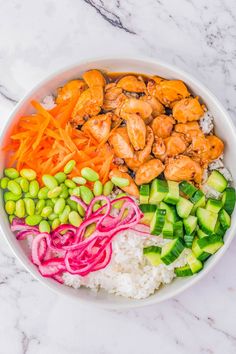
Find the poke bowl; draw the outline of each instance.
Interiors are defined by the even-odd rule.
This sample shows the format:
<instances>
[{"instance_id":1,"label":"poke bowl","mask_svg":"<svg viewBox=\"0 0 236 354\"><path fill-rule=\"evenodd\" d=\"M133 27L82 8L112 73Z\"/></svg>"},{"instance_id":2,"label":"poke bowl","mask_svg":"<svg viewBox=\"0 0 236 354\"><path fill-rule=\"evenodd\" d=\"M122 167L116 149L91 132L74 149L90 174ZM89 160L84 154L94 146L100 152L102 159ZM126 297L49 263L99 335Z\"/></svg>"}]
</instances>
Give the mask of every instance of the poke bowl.
<instances>
[{"instance_id":1,"label":"poke bowl","mask_svg":"<svg viewBox=\"0 0 236 354\"><path fill-rule=\"evenodd\" d=\"M53 290L82 302L108 308L120 308L142 306L157 303L175 296L201 279L217 262L223 255L233 239L236 223L234 216L236 168L233 163L236 146L236 134L233 124L224 108L210 91L190 75L157 60L121 58L87 60L52 75L27 94L15 108L1 137L0 169L1 173L0 224L2 232L15 255L35 278Z\"/></svg>"}]
</instances>

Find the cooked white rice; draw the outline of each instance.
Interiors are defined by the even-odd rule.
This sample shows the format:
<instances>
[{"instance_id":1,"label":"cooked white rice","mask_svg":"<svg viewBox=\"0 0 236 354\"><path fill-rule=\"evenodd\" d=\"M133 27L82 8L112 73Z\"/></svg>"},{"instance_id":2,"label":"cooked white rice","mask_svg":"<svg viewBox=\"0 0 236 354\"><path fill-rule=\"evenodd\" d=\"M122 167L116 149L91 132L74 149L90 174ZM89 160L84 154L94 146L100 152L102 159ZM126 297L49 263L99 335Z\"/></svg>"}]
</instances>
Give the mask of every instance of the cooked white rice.
<instances>
[{"instance_id":1,"label":"cooked white rice","mask_svg":"<svg viewBox=\"0 0 236 354\"><path fill-rule=\"evenodd\" d=\"M111 262L107 267L99 271L92 273L85 277L65 273L63 277L66 285L76 288L83 286L87 287L93 290L97 291L101 288L112 294L138 299L146 298L152 294L163 284L167 284L171 282L175 276L174 269L177 266L182 266L186 264L186 257L190 250L184 250L177 260L169 266L162 264L158 266L152 266L143 255L143 248L147 246L154 245L162 246L168 241L156 236L147 236L131 230L127 230L117 235L113 241L113 253Z\"/></svg>"},{"instance_id":2,"label":"cooked white rice","mask_svg":"<svg viewBox=\"0 0 236 354\"><path fill-rule=\"evenodd\" d=\"M54 98L52 95L48 95L44 97L41 103L43 107L47 110L49 110L55 107L56 106Z\"/></svg>"},{"instance_id":3,"label":"cooked white rice","mask_svg":"<svg viewBox=\"0 0 236 354\"><path fill-rule=\"evenodd\" d=\"M200 119L199 123L202 130L204 134L208 134L212 132L214 127L214 122L213 124L214 119L212 115L208 110L207 112L205 112L204 116Z\"/></svg>"}]
</instances>

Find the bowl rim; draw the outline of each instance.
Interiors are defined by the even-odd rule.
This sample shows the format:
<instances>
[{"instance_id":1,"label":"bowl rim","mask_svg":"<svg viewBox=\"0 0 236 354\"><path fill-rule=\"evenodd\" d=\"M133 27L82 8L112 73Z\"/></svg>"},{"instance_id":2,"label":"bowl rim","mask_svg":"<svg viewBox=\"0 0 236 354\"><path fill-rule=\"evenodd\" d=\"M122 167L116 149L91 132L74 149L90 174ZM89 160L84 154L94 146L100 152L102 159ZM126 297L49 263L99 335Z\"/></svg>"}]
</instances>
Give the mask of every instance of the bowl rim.
<instances>
[{"instance_id":1,"label":"bowl rim","mask_svg":"<svg viewBox=\"0 0 236 354\"><path fill-rule=\"evenodd\" d=\"M129 56L110 56L112 57L103 56L93 57L80 60L56 70L52 74L47 75L29 90L23 96L8 115L7 123L1 133L0 138L0 142L3 139L16 113L25 102L42 87L48 82L60 75L81 66L88 64L97 62L101 65L102 61L106 62L119 61L140 62L160 66L168 71L173 72L198 86L200 90L210 96L215 105L227 122L228 127L232 130L232 133L236 140L236 128L229 114L216 96L203 84L193 76L184 70L180 69L176 66L158 59L136 55L135 57ZM69 293L65 293L59 290L60 288L55 287L45 280L36 269L30 269L25 261L24 257L19 254L8 236L12 231L5 230L1 218L0 219L0 229L8 245L15 256L29 273L42 284L56 293L77 301L79 299L82 305L87 305L92 304L98 308L111 309L124 309L142 307L157 304L175 297L198 282L210 272L219 261L229 247L233 239L233 234L236 230L236 226L229 228L228 242L215 254L212 262L199 273L188 279L190 280L178 288L159 298L153 297L149 297L139 302L138 300L128 299L126 303L104 304L91 299L87 300L83 298L76 297Z\"/></svg>"}]
</instances>

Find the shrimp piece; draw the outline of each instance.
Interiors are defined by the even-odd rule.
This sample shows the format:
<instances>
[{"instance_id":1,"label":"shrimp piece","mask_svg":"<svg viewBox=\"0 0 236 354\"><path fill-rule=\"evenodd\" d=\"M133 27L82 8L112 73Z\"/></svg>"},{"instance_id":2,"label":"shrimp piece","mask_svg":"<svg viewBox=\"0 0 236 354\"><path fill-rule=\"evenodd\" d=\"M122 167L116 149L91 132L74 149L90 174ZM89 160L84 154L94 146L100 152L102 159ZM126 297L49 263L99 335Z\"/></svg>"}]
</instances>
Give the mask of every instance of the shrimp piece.
<instances>
[{"instance_id":1,"label":"shrimp piece","mask_svg":"<svg viewBox=\"0 0 236 354\"><path fill-rule=\"evenodd\" d=\"M146 126L143 119L139 116L136 114L130 114L127 120L127 131L130 141L134 148L134 150L140 150L144 149L145 145L146 137Z\"/></svg>"},{"instance_id":2,"label":"shrimp piece","mask_svg":"<svg viewBox=\"0 0 236 354\"><path fill-rule=\"evenodd\" d=\"M113 148L116 156L117 157L126 159L127 158L133 158L134 155L134 151L132 146L130 142L126 127L119 127L112 133L109 139L109 142Z\"/></svg>"},{"instance_id":3,"label":"shrimp piece","mask_svg":"<svg viewBox=\"0 0 236 354\"><path fill-rule=\"evenodd\" d=\"M78 96L84 91L86 87L86 83L82 80L74 80L67 82L63 87L58 88L58 94L56 99L56 103L59 104L68 99L70 99L78 95Z\"/></svg>"},{"instance_id":4,"label":"shrimp piece","mask_svg":"<svg viewBox=\"0 0 236 354\"><path fill-rule=\"evenodd\" d=\"M153 130L155 136L157 137L164 138L162 139L166 138L170 136L173 129L173 126L175 122L173 118L173 117L165 115L160 115L153 119L153 120L151 123L151 127Z\"/></svg>"},{"instance_id":5,"label":"shrimp piece","mask_svg":"<svg viewBox=\"0 0 236 354\"><path fill-rule=\"evenodd\" d=\"M190 94L186 86L182 81L178 80L167 80L159 78L153 78L154 80L148 82L147 89L150 94L155 96L161 103L168 107L174 102L190 96Z\"/></svg>"},{"instance_id":6,"label":"shrimp piece","mask_svg":"<svg viewBox=\"0 0 236 354\"><path fill-rule=\"evenodd\" d=\"M165 139L166 152L166 156L171 157L176 156L183 153L186 150L187 146L186 142L183 136L179 133L174 133L176 134L173 134L169 137Z\"/></svg>"},{"instance_id":7,"label":"shrimp piece","mask_svg":"<svg viewBox=\"0 0 236 354\"><path fill-rule=\"evenodd\" d=\"M142 184L151 182L152 180L158 176L163 172L165 167L164 166L162 162L158 159L152 159L147 162L143 163L138 169L136 172L135 181L136 184L138 185L142 185Z\"/></svg>"},{"instance_id":8,"label":"shrimp piece","mask_svg":"<svg viewBox=\"0 0 236 354\"><path fill-rule=\"evenodd\" d=\"M118 114L119 115L124 119L126 119L128 118L130 114L136 114L140 116L144 121L151 116L152 112L152 108L150 104L144 101L138 100L140 99L131 98L129 99L127 99L120 108Z\"/></svg>"},{"instance_id":9,"label":"shrimp piece","mask_svg":"<svg viewBox=\"0 0 236 354\"><path fill-rule=\"evenodd\" d=\"M101 86L95 86L93 87L88 89L82 92L73 110L72 115L72 119L75 123L79 124L84 122L84 118L98 115L101 109L101 107L103 103L103 90Z\"/></svg>"},{"instance_id":10,"label":"shrimp piece","mask_svg":"<svg viewBox=\"0 0 236 354\"><path fill-rule=\"evenodd\" d=\"M133 156L132 158L125 158L125 162L130 169L134 171L136 171L138 167L142 165L145 162L150 159L150 155L151 153L152 147L154 140L154 135L152 130L148 125L146 128L146 140L144 149L140 151L136 151Z\"/></svg>"},{"instance_id":11,"label":"shrimp piece","mask_svg":"<svg viewBox=\"0 0 236 354\"><path fill-rule=\"evenodd\" d=\"M195 161L189 157L184 155L178 155L178 156L170 158L166 161L164 174L165 174L165 179L179 182L184 180L191 181L191 180L196 182L197 183L201 183L203 171L202 170L199 163Z\"/></svg>"},{"instance_id":12,"label":"shrimp piece","mask_svg":"<svg viewBox=\"0 0 236 354\"><path fill-rule=\"evenodd\" d=\"M126 187L121 187L121 189L125 191L127 193L137 198L139 198L139 191L137 186L134 181L128 173L120 171L119 169L114 169L110 171L109 176L110 180L113 177L125 178L129 180L129 185Z\"/></svg>"},{"instance_id":13,"label":"shrimp piece","mask_svg":"<svg viewBox=\"0 0 236 354\"><path fill-rule=\"evenodd\" d=\"M108 114L103 114L90 118L83 126L83 130L88 130L91 135L99 142L104 141L102 142L106 142L109 136L110 131L111 129L111 125L112 113L106 113Z\"/></svg>"},{"instance_id":14,"label":"shrimp piece","mask_svg":"<svg viewBox=\"0 0 236 354\"><path fill-rule=\"evenodd\" d=\"M209 156L211 160L214 160L218 158L223 153L224 149L224 145L223 141L216 136L214 135L209 135L211 136L207 136L206 138L209 143L210 147L209 148Z\"/></svg>"},{"instance_id":15,"label":"shrimp piece","mask_svg":"<svg viewBox=\"0 0 236 354\"><path fill-rule=\"evenodd\" d=\"M174 104L172 112L174 117L177 121L181 123L185 123L189 121L195 121L200 119L204 113L204 111L203 107L199 102L197 97L195 98L190 97L181 100L178 102Z\"/></svg>"},{"instance_id":16,"label":"shrimp piece","mask_svg":"<svg viewBox=\"0 0 236 354\"><path fill-rule=\"evenodd\" d=\"M155 137L155 140L152 149L152 153L153 153L155 157L163 161L166 157L166 146L163 139L158 137Z\"/></svg>"},{"instance_id":17,"label":"shrimp piece","mask_svg":"<svg viewBox=\"0 0 236 354\"><path fill-rule=\"evenodd\" d=\"M111 84L106 85L105 89L104 100L103 109L107 111L114 110L122 105L127 98L125 94L123 94L123 92L121 88L116 87L116 85L115 83L111 83Z\"/></svg>"},{"instance_id":18,"label":"shrimp piece","mask_svg":"<svg viewBox=\"0 0 236 354\"><path fill-rule=\"evenodd\" d=\"M141 93L146 91L146 86L144 82L136 77L136 76L131 75L127 75L120 79L117 84L117 87L122 88L122 90L128 91L131 92Z\"/></svg>"},{"instance_id":19,"label":"shrimp piece","mask_svg":"<svg viewBox=\"0 0 236 354\"><path fill-rule=\"evenodd\" d=\"M103 87L106 85L106 81L104 77L100 71L96 70L90 70L86 72L82 75L82 76L84 80L89 87L99 86Z\"/></svg>"},{"instance_id":20,"label":"shrimp piece","mask_svg":"<svg viewBox=\"0 0 236 354\"><path fill-rule=\"evenodd\" d=\"M165 109L163 105L158 100L158 99L153 96L149 95L145 95L140 97L140 100L142 100L148 103L149 103L152 108L152 116L155 117L157 116L165 113Z\"/></svg>"}]
</instances>

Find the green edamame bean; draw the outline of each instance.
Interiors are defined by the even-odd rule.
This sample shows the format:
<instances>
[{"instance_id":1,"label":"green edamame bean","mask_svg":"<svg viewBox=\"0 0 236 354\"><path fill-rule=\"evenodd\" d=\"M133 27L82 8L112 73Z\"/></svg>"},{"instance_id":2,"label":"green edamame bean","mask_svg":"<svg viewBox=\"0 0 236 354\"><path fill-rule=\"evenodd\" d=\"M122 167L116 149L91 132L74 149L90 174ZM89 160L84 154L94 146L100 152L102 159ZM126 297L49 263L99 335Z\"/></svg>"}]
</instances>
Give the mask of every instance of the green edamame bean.
<instances>
[{"instance_id":1,"label":"green edamame bean","mask_svg":"<svg viewBox=\"0 0 236 354\"><path fill-rule=\"evenodd\" d=\"M54 208L54 202L53 204L52 200L48 199L47 201L46 199L46 206L50 206L50 207Z\"/></svg>"},{"instance_id":2,"label":"green edamame bean","mask_svg":"<svg viewBox=\"0 0 236 354\"><path fill-rule=\"evenodd\" d=\"M62 183L66 180L67 177L65 173L63 172L59 172L54 176L60 185Z\"/></svg>"},{"instance_id":3,"label":"green edamame bean","mask_svg":"<svg viewBox=\"0 0 236 354\"><path fill-rule=\"evenodd\" d=\"M57 217L58 219L58 214L54 213L53 213L49 215L48 218L51 222L52 221L56 219Z\"/></svg>"},{"instance_id":4,"label":"green edamame bean","mask_svg":"<svg viewBox=\"0 0 236 354\"><path fill-rule=\"evenodd\" d=\"M103 191L104 196L106 196L110 195L114 187L114 184L110 181L108 181L104 184Z\"/></svg>"},{"instance_id":5,"label":"green edamame bean","mask_svg":"<svg viewBox=\"0 0 236 354\"><path fill-rule=\"evenodd\" d=\"M55 177L45 174L47 175L43 175L42 178L44 185L50 189L51 190L58 186L58 182Z\"/></svg>"},{"instance_id":6,"label":"green edamame bean","mask_svg":"<svg viewBox=\"0 0 236 354\"><path fill-rule=\"evenodd\" d=\"M62 191L60 195L61 198L67 199L69 195L69 193L68 189L64 183L63 182L60 186L62 189Z\"/></svg>"},{"instance_id":7,"label":"green edamame bean","mask_svg":"<svg viewBox=\"0 0 236 354\"><path fill-rule=\"evenodd\" d=\"M38 199L43 200L43 199L47 199L48 197L49 188L45 187L44 187L40 188L40 189L38 193Z\"/></svg>"},{"instance_id":8,"label":"green edamame bean","mask_svg":"<svg viewBox=\"0 0 236 354\"><path fill-rule=\"evenodd\" d=\"M77 188L72 189L72 191L71 195L74 195L79 197L80 195L80 187L75 187Z\"/></svg>"},{"instance_id":9,"label":"green edamame bean","mask_svg":"<svg viewBox=\"0 0 236 354\"><path fill-rule=\"evenodd\" d=\"M111 178L112 183L117 186L120 187L120 188L129 186L130 182L127 178L117 177L115 176Z\"/></svg>"},{"instance_id":10,"label":"green edamame bean","mask_svg":"<svg viewBox=\"0 0 236 354\"><path fill-rule=\"evenodd\" d=\"M87 180L93 182L97 181L99 178L99 176L97 172L92 169L88 167L86 167L82 169L81 172L82 177L83 177Z\"/></svg>"},{"instance_id":11,"label":"green edamame bean","mask_svg":"<svg viewBox=\"0 0 236 354\"><path fill-rule=\"evenodd\" d=\"M19 184L20 184L20 180L21 181L23 177L18 177L13 180L18 183Z\"/></svg>"},{"instance_id":12,"label":"green edamame bean","mask_svg":"<svg viewBox=\"0 0 236 354\"><path fill-rule=\"evenodd\" d=\"M61 198L59 198L56 202L54 206L54 212L57 214L59 214L64 210L65 206L66 202L65 204L65 199Z\"/></svg>"},{"instance_id":13,"label":"green edamame bean","mask_svg":"<svg viewBox=\"0 0 236 354\"><path fill-rule=\"evenodd\" d=\"M103 186L101 182L101 180L100 182L99 180L95 182L93 188L93 192L95 196L99 196L102 195L103 190Z\"/></svg>"},{"instance_id":14,"label":"green edamame bean","mask_svg":"<svg viewBox=\"0 0 236 354\"><path fill-rule=\"evenodd\" d=\"M11 179L15 179L19 177L19 172L14 168L6 168L4 171L5 176Z\"/></svg>"},{"instance_id":15,"label":"green edamame bean","mask_svg":"<svg viewBox=\"0 0 236 354\"><path fill-rule=\"evenodd\" d=\"M80 186L80 194L83 201L87 204L89 204L94 197L93 193L88 187L84 186Z\"/></svg>"},{"instance_id":16,"label":"green edamame bean","mask_svg":"<svg viewBox=\"0 0 236 354\"><path fill-rule=\"evenodd\" d=\"M101 206L99 203L95 203L93 207L93 212L97 211Z\"/></svg>"},{"instance_id":17,"label":"green edamame bean","mask_svg":"<svg viewBox=\"0 0 236 354\"><path fill-rule=\"evenodd\" d=\"M24 197L27 198L32 198L31 194L28 192L26 193L25 193Z\"/></svg>"},{"instance_id":18,"label":"green edamame bean","mask_svg":"<svg viewBox=\"0 0 236 354\"><path fill-rule=\"evenodd\" d=\"M19 183L21 188L24 193L27 193L29 190L29 181L25 178L21 177Z\"/></svg>"},{"instance_id":19,"label":"green edamame bean","mask_svg":"<svg viewBox=\"0 0 236 354\"><path fill-rule=\"evenodd\" d=\"M4 195L4 201L6 202L10 200L14 201L18 201L22 196L20 193L20 195L16 195L11 192L5 192Z\"/></svg>"},{"instance_id":20,"label":"green edamame bean","mask_svg":"<svg viewBox=\"0 0 236 354\"><path fill-rule=\"evenodd\" d=\"M16 195L21 195L22 191L19 184L13 180L10 180L8 183L7 187L9 191Z\"/></svg>"},{"instance_id":21,"label":"green edamame bean","mask_svg":"<svg viewBox=\"0 0 236 354\"><path fill-rule=\"evenodd\" d=\"M52 225L52 230L56 229L60 224L60 222L59 218L57 218L53 220Z\"/></svg>"},{"instance_id":22,"label":"green edamame bean","mask_svg":"<svg viewBox=\"0 0 236 354\"><path fill-rule=\"evenodd\" d=\"M77 203L69 198L68 197L66 201L67 205L69 205L72 210L77 211Z\"/></svg>"},{"instance_id":23,"label":"green edamame bean","mask_svg":"<svg viewBox=\"0 0 236 354\"><path fill-rule=\"evenodd\" d=\"M80 216L84 217L85 213L85 211L83 207L79 204L77 204L77 211L79 212Z\"/></svg>"},{"instance_id":24,"label":"green edamame bean","mask_svg":"<svg viewBox=\"0 0 236 354\"><path fill-rule=\"evenodd\" d=\"M63 211L59 216L60 222L63 224L67 223L69 215L69 214L71 210L70 206L66 205Z\"/></svg>"},{"instance_id":25,"label":"green edamame bean","mask_svg":"<svg viewBox=\"0 0 236 354\"><path fill-rule=\"evenodd\" d=\"M69 214L69 221L73 226L77 226L77 227L81 224L82 220L82 219L79 214L79 213L75 211L71 211Z\"/></svg>"},{"instance_id":26,"label":"green edamame bean","mask_svg":"<svg viewBox=\"0 0 236 354\"><path fill-rule=\"evenodd\" d=\"M71 187L68 191L70 196L73 194L73 189Z\"/></svg>"},{"instance_id":27,"label":"green edamame bean","mask_svg":"<svg viewBox=\"0 0 236 354\"><path fill-rule=\"evenodd\" d=\"M9 221L11 225L15 217L15 215L11 214L13 215L9 215Z\"/></svg>"},{"instance_id":28,"label":"green edamame bean","mask_svg":"<svg viewBox=\"0 0 236 354\"><path fill-rule=\"evenodd\" d=\"M103 206L107 204L106 200L101 200L101 205Z\"/></svg>"},{"instance_id":29,"label":"green edamame bean","mask_svg":"<svg viewBox=\"0 0 236 354\"><path fill-rule=\"evenodd\" d=\"M32 181L36 179L36 175L37 176L35 171L31 169L23 169L20 171L20 175L25 178L29 181Z\"/></svg>"},{"instance_id":30,"label":"green edamame bean","mask_svg":"<svg viewBox=\"0 0 236 354\"><path fill-rule=\"evenodd\" d=\"M49 190L48 194L48 198L55 198L59 196L62 191L62 187L60 186L56 186L58 187L53 188L55 189Z\"/></svg>"},{"instance_id":31,"label":"green edamame bean","mask_svg":"<svg viewBox=\"0 0 236 354\"><path fill-rule=\"evenodd\" d=\"M72 188L72 189L76 187L76 183L69 179L66 179L64 183L65 183L65 184L68 188Z\"/></svg>"},{"instance_id":32,"label":"green edamame bean","mask_svg":"<svg viewBox=\"0 0 236 354\"><path fill-rule=\"evenodd\" d=\"M42 220L39 224L39 230L41 233L46 232L46 233L50 233L51 228L50 227L49 223L45 220Z\"/></svg>"},{"instance_id":33,"label":"green edamame bean","mask_svg":"<svg viewBox=\"0 0 236 354\"><path fill-rule=\"evenodd\" d=\"M35 226L39 224L42 220L42 217L39 215L30 215L32 216L27 216L25 220L26 224L31 226Z\"/></svg>"},{"instance_id":34,"label":"green edamame bean","mask_svg":"<svg viewBox=\"0 0 236 354\"><path fill-rule=\"evenodd\" d=\"M30 216L35 214L35 205L34 200L29 198L25 198L24 201L25 204L26 214L30 215Z\"/></svg>"},{"instance_id":35,"label":"green edamame bean","mask_svg":"<svg viewBox=\"0 0 236 354\"><path fill-rule=\"evenodd\" d=\"M86 179L82 177L78 177L80 176L76 177L73 177L72 180L74 182L77 184L82 185L86 184Z\"/></svg>"},{"instance_id":36,"label":"green edamame bean","mask_svg":"<svg viewBox=\"0 0 236 354\"><path fill-rule=\"evenodd\" d=\"M23 199L18 199L20 200L16 201L15 208L15 215L20 218L23 218L25 215L25 205Z\"/></svg>"},{"instance_id":37,"label":"green edamame bean","mask_svg":"<svg viewBox=\"0 0 236 354\"><path fill-rule=\"evenodd\" d=\"M40 199L42 200L38 200L38 202L36 204L35 213L38 215L40 215L42 211L45 206L46 203L44 199Z\"/></svg>"},{"instance_id":38,"label":"green edamame bean","mask_svg":"<svg viewBox=\"0 0 236 354\"><path fill-rule=\"evenodd\" d=\"M0 185L2 189L6 189L9 181L10 179L7 177L3 177L1 180L1 181Z\"/></svg>"},{"instance_id":39,"label":"green edamame bean","mask_svg":"<svg viewBox=\"0 0 236 354\"><path fill-rule=\"evenodd\" d=\"M123 200L121 201L115 202L113 205L114 208L119 209L121 208L124 202ZM117 199L128 195L125 193L121 193L119 194L114 198Z\"/></svg>"},{"instance_id":40,"label":"green edamame bean","mask_svg":"<svg viewBox=\"0 0 236 354\"><path fill-rule=\"evenodd\" d=\"M7 201L5 205L5 209L7 213L7 214L11 215L14 214L15 210L15 205L17 204L13 201L9 201L11 200Z\"/></svg>"},{"instance_id":41,"label":"green edamame bean","mask_svg":"<svg viewBox=\"0 0 236 354\"><path fill-rule=\"evenodd\" d=\"M55 204L59 198L53 198L51 199L54 205L55 205Z\"/></svg>"},{"instance_id":42,"label":"green edamame bean","mask_svg":"<svg viewBox=\"0 0 236 354\"><path fill-rule=\"evenodd\" d=\"M64 169L64 173L66 174L70 174L75 166L76 162L75 160L71 160L65 165Z\"/></svg>"},{"instance_id":43,"label":"green edamame bean","mask_svg":"<svg viewBox=\"0 0 236 354\"><path fill-rule=\"evenodd\" d=\"M31 181L29 185L29 192L32 198L36 198L38 194L39 190L39 185L38 181L34 180L35 181Z\"/></svg>"},{"instance_id":44,"label":"green edamame bean","mask_svg":"<svg viewBox=\"0 0 236 354\"><path fill-rule=\"evenodd\" d=\"M53 212L53 208L49 206L45 206L42 211L41 214L41 216L46 218Z\"/></svg>"}]
</instances>

